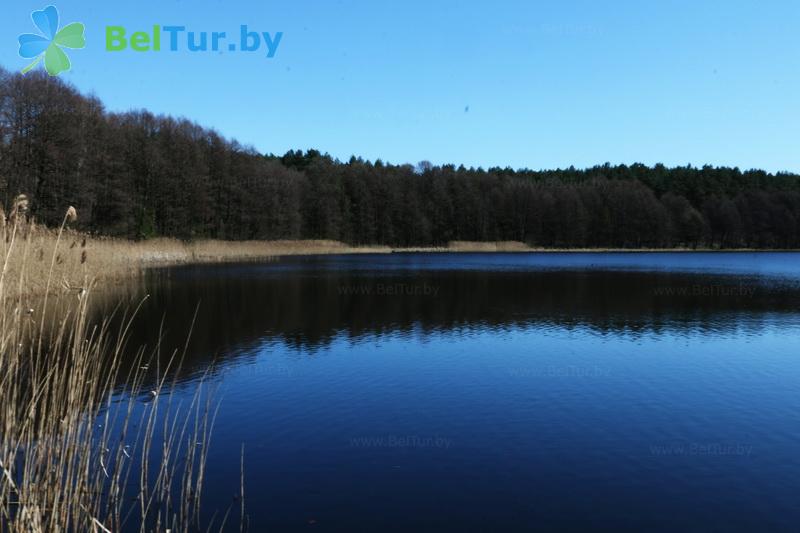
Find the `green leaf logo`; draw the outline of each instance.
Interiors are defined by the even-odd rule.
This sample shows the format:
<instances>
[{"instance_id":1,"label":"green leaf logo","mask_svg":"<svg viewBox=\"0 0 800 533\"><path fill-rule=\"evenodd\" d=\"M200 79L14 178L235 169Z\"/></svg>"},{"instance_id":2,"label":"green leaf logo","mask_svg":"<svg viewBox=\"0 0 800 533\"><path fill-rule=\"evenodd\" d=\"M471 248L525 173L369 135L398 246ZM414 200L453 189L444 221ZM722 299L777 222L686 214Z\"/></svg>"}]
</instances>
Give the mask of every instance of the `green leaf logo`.
<instances>
[{"instance_id":1,"label":"green leaf logo","mask_svg":"<svg viewBox=\"0 0 800 533\"><path fill-rule=\"evenodd\" d=\"M22 70L23 75L36 67L44 58L44 66L50 76L56 76L63 72L68 71L71 67L70 60L62 48L81 49L85 47L85 26L81 23L72 23L59 30L59 16L57 8L51 5L41 10L32 12L32 19L36 27L40 30L41 34L23 34L19 36L19 55L24 58L35 58L32 63Z\"/></svg>"}]
</instances>

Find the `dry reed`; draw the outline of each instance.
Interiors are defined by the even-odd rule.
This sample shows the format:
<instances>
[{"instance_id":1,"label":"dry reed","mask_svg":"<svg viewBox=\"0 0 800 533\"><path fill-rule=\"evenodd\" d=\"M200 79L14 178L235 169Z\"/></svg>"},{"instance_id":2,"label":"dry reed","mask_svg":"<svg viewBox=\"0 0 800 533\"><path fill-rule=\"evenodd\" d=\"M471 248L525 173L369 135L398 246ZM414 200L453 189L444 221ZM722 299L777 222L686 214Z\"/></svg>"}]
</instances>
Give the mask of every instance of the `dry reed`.
<instances>
[{"instance_id":1,"label":"dry reed","mask_svg":"<svg viewBox=\"0 0 800 533\"><path fill-rule=\"evenodd\" d=\"M27 219L27 199L23 196L16 198L8 217L0 213L0 402L0 531L50 532L63 531L188 531L199 526L200 504L215 407L202 385L197 387L192 398L181 403L173 392L182 353L171 353L166 368L154 368L156 386L143 388L154 376L147 373L151 361L159 360L159 344L149 353L129 348L125 334L135 313L125 316L120 331L111 331L108 318L96 326L89 321L89 305L95 281L87 264L91 260L92 242L67 229L79 214L70 206L58 231L38 227ZM136 363L123 371L123 355L132 353ZM150 395L153 400L144 405L136 398ZM38 289L44 297L32 296Z\"/></svg>"},{"instance_id":2,"label":"dry reed","mask_svg":"<svg viewBox=\"0 0 800 533\"><path fill-rule=\"evenodd\" d=\"M24 236L26 246L9 247L7 242L0 243L0 250L6 258L6 284L17 286L24 271L25 278L24 289L32 293L41 294L47 290L65 286L79 292L88 277L102 284L139 277L147 268L185 264L235 262L242 261L268 261L280 256L349 253L387 253L392 250L387 247L352 247L336 241L230 241L208 240L188 242L167 238L159 238L139 242L107 237L89 235L71 230L67 225L61 230L47 228L28 220L17 226L17 238ZM56 262L58 279L50 279L50 260ZM9 216L9 229L13 221ZM55 282L48 286L48 280Z\"/></svg>"}]
</instances>

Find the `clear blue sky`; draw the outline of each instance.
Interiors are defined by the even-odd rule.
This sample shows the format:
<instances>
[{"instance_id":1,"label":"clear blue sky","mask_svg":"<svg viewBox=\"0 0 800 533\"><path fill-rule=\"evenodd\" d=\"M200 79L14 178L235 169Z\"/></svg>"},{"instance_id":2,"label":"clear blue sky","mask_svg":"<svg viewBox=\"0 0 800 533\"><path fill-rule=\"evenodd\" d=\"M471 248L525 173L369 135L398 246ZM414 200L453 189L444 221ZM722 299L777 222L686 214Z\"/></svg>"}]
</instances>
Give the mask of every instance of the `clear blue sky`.
<instances>
[{"instance_id":1,"label":"clear blue sky","mask_svg":"<svg viewBox=\"0 0 800 533\"><path fill-rule=\"evenodd\" d=\"M54 2L64 23L79 21L87 24L87 49L69 52L74 69L62 76L83 91L94 93L113 111L141 108L190 118L264 152L282 153L291 148L318 148L344 160L353 154L399 163L429 160L435 163L546 168L614 163L712 164L800 172L800 3L795 0L606 0L391 1L369 0L140 0L130 2L19 0L2 5L0 65L19 70L28 63L17 55L17 34L34 31L29 13ZM189 30L237 33L241 23L260 31L285 33L273 60L260 53L107 53L104 48L104 27L119 24L133 31L157 25L186 25Z\"/></svg>"}]
</instances>

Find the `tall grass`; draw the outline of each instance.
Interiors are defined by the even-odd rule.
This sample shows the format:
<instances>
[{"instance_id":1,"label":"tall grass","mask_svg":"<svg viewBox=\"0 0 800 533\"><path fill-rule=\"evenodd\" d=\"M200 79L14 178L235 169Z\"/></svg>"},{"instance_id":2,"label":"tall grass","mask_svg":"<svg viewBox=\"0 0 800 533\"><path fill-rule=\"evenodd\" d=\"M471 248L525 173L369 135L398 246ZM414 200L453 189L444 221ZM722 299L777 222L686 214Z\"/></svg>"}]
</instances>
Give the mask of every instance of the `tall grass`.
<instances>
[{"instance_id":1,"label":"tall grass","mask_svg":"<svg viewBox=\"0 0 800 533\"><path fill-rule=\"evenodd\" d=\"M106 285L118 281L126 282L137 277L147 268L171 265L244 261L270 261L280 256L322 254L361 253L387 253L392 250L386 246L352 247L336 241L315 240L307 241L234 241L204 240L188 242L167 238L157 238L139 242L77 232L66 226L61 230L48 228L27 221L17 228L17 243L10 255L4 253L6 270L6 285L17 286L21 275L25 275L25 290L40 294L44 292L48 281L58 286L66 284L78 291L87 276ZM57 264L54 273L58 279L51 279L50 264L52 259ZM7 242L0 243L0 251L7 250ZM13 228L10 216L6 227ZM19 245L20 240L25 240L25 248Z\"/></svg>"},{"instance_id":2,"label":"tall grass","mask_svg":"<svg viewBox=\"0 0 800 533\"><path fill-rule=\"evenodd\" d=\"M215 404L200 385L190 399L179 402L170 377L180 365L182 353L168 354L166 368L159 368L159 344L150 353L127 346L126 331L136 313L120 310L123 326L112 332L109 317L95 325L90 319L89 307L96 279L88 265L88 244L67 228L78 214L70 207L60 228L52 230L37 227L26 218L27 200L18 196L8 216L0 212L0 438L0 531L52 532L71 531L188 531L198 527L208 450L215 414ZM135 357L134 364L122 365L123 357Z\"/></svg>"}]
</instances>

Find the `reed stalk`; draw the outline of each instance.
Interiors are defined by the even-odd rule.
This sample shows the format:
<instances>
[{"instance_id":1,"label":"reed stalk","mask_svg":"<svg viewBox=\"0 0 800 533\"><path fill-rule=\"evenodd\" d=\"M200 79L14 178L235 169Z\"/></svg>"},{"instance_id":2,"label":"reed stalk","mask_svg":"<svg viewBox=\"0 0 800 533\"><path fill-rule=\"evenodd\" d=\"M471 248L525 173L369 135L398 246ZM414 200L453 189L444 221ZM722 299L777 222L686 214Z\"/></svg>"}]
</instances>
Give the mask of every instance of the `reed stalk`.
<instances>
[{"instance_id":1,"label":"reed stalk","mask_svg":"<svg viewBox=\"0 0 800 533\"><path fill-rule=\"evenodd\" d=\"M96 277L87 266L86 240L82 243L69 228L78 216L74 208L68 208L58 232L38 227L27 218L27 197L16 199L8 216L0 211L0 531L22 532L121 531L192 532L200 527L200 506L216 405L201 381L190 399L174 394L183 352L168 353L166 368L150 363L160 360L162 347L157 338L149 351L128 346L127 333L137 311L122 312L122 326L112 330L110 315L96 323L89 314Z\"/></svg>"}]
</instances>

